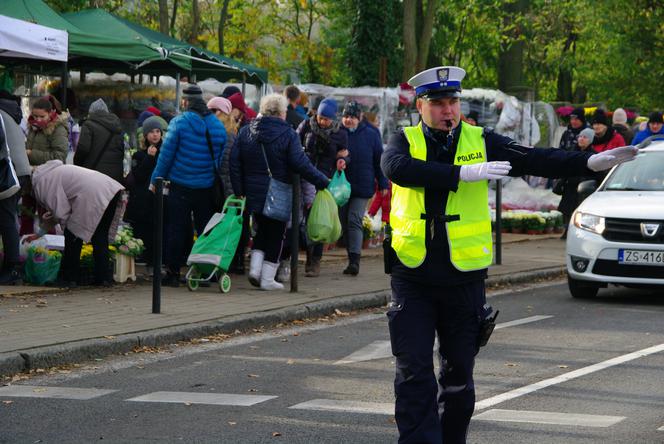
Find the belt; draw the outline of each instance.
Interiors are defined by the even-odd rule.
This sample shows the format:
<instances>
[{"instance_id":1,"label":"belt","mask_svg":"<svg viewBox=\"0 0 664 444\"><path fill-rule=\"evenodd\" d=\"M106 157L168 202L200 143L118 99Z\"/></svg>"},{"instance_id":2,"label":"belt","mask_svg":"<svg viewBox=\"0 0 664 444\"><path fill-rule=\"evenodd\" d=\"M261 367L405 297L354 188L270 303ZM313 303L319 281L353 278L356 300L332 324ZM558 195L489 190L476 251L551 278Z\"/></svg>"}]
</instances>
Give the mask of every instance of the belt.
<instances>
[{"instance_id":1,"label":"belt","mask_svg":"<svg viewBox=\"0 0 664 444\"><path fill-rule=\"evenodd\" d=\"M433 216L422 213L420 217L423 220L427 220L445 222L459 221L460 220L460 216L459 214L453 215L433 215Z\"/></svg>"}]
</instances>

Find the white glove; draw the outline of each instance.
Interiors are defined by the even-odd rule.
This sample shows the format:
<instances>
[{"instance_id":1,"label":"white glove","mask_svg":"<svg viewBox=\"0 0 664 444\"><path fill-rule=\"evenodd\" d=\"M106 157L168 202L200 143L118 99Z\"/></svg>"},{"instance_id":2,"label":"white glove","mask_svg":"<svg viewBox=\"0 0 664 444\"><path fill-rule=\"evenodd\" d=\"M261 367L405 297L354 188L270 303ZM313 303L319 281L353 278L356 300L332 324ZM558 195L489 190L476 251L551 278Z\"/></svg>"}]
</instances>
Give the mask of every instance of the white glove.
<instances>
[{"instance_id":1,"label":"white glove","mask_svg":"<svg viewBox=\"0 0 664 444\"><path fill-rule=\"evenodd\" d=\"M587 160L587 167L594 172L607 170L618 164L628 161L633 160L637 154L639 150L636 146L625 146L623 147L616 148L593 155Z\"/></svg>"},{"instance_id":2,"label":"white glove","mask_svg":"<svg viewBox=\"0 0 664 444\"><path fill-rule=\"evenodd\" d=\"M475 182L490 179L500 179L507 175L511 169L511 165L509 161L494 161L490 162L480 163L469 165L462 165L460 171L460 180L466 182Z\"/></svg>"}]
</instances>

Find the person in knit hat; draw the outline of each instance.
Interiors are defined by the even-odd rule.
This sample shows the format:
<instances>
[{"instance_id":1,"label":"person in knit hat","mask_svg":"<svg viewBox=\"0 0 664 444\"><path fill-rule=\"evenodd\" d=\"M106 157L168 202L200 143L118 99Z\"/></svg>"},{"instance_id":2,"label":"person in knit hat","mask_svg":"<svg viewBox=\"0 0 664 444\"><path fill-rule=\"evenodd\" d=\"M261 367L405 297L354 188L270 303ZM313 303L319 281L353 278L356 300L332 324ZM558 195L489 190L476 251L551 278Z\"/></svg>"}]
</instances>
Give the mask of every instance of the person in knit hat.
<instances>
[{"instance_id":1,"label":"person in knit hat","mask_svg":"<svg viewBox=\"0 0 664 444\"><path fill-rule=\"evenodd\" d=\"M595 177L585 176L575 176L566 178L556 179L561 182L557 187L562 188L561 200L559 204L558 209L563 215L565 230L560 239L566 239L567 235L567 227L574 211L583 200L583 196L578 195L577 188L580 183L586 180L595 179ZM595 134L594 130L590 128L585 128L579 133L576 145L573 151L594 152L592 148L592 144Z\"/></svg>"},{"instance_id":2,"label":"person in knit hat","mask_svg":"<svg viewBox=\"0 0 664 444\"><path fill-rule=\"evenodd\" d=\"M152 272L154 249L153 233L154 221L154 196L149 192L150 178L156 165L163 139L167 126L165 120L158 116L151 116L144 121L141 130L142 138L140 148L132 157L131 171L127 178L127 187L130 194L124 219L131 224L136 238L143 240L145 248L141 258L146 264L148 277Z\"/></svg>"},{"instance_id":3,"label":"person in knit hat","mask_svg":"<svg viewBox=\"0 0 664 444\"><path fill-rule=\"evenodd\" d=\"M313 165L327 177L331 178L336 171L344 169L349 161L348 138L348 132L342 127L341 123L337 117L338 107L336 100L330 97L322 100L316 109L316 114L302 122L297 130L302 146ZM307 246L307 260L305 266L305 276L310 277L317 277L320 272L320 261L322 257L323 248L322 244L313 243Z\"/></svg>"},{"instance_id":4,"label":"person in knit hat","mask_svg":"<svg viewBox=\"0 0 664 444\"><path fill-rule=\"evenodd\" d=\"M569 116L569 124L562 136L559 144L559 148L568 151L573 151L575 146L578 135L583 129L588 128L586 121L585 112L582 107L578 107L573 110Z\"/></svg>"},{"instance_id":5,"label":"person in knit hat","mask_svg":"<svg viewBox=\"0 0 664 444\"><path fill-rule=\"evenodd\" d=\"M662 113L655 111L650 114L647 123L646 128L638 132L632 141L632 144L636 145L636 144L640 143L647 138L656 135L664 134L664 119Z\"/></svg>"},{"instance_id":6,"label":"person in knit hat","mask_svg":"<svg viewBox=\"0 0 664 444\"><path fill-rule=\"evenodd\" d=\"M232 105L232 115L239 123L240 127L242 127L249 123L252 120L256 118L257 114L254 110L247 106L242 94L238 92L228 97L228 99Z\"/></svg>"},{"instance_id":7,"label":"person in knit hat","mask_svg":"<svg viewBox=\"0 0 664 444\"><path fill-rule=\"evenodd\" d=\"M612 119L613 127L615 130L619 132L627 144L631 143L634 136L632 129L628 125L627 115L626 111L622 108L617 108L613 113Z\"/></svg>"},{"instance_id":8,"label":"person in knit hat","mask_svg":"<svg viewBox=\"0 0 664 444\"><path fill-rule=\"evenodd\" d=\"M608 117L605 111L601 109L597 109L594 114L592 120L592 124L595 135L593 143L593 149L598 153L626 145L625 141L618 131L613 129L610 125Z\"/></svg>"}]
</instances>

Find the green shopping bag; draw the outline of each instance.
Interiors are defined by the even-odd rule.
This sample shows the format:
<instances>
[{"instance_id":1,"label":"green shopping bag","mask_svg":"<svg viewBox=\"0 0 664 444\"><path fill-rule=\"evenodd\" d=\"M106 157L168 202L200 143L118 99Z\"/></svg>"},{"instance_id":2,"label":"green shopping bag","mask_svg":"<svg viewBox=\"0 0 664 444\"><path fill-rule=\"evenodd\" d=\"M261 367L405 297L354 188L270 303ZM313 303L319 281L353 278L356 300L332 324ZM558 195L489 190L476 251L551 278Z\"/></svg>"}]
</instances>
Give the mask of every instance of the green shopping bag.
<instances>
[{"instance_id":1,"label":"green shopping bag","mask_svg":"<svg viewBox=\"0 0 664 444\"><path fill-rule=\"evenodd\" d=\"M54 281L57 279L58 274L60 267L62 254L56 251L49 251L42 247L32 247L28 249L28 254L25 266L25 277L28 282L39 285Z\"/></svg>"},{"instance_id":2,"label":"green shopping bag","mask_svg":"<svg viewBox=\"0 0 664 444\"><path fill-rule=\"evenodd\" d=\"M344 171L337 171L333 176L328 187L328 189L332 195L338 207L341 207L347 204L350 198L351 194L351 186L346 177Z\"/></svg>"},{"instance_id":3,"label":"green shopping bag","mask_svg":"<svg viewBox=\"0 0 664 444\"><path fill-rule=\"evenodd\" d=\"M307 222L307 235L311 241L323 243L332 243L337 241L341 235L341 226L338 214L338 208L334 199L329 190L325 189L318 192L315 197L313 203Z\"/></svg>"}]
</instances>

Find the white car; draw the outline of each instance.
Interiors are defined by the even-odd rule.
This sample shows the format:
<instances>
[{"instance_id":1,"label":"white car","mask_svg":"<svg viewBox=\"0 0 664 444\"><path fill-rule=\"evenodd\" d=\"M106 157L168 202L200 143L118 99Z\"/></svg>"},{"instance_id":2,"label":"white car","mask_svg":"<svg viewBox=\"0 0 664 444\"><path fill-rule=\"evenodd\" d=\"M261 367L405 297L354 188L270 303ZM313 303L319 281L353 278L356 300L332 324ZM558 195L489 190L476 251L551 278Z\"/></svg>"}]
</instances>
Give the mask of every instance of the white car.
<instances>
[{"instance_id":1,"label":"white car","mask_svg":"<svg viewBox=\"0 0 664 444\"><path fill-rule=\"evenodd\" d=\"M645 145L634 160L617 166L611 171L596 191L588 196L575 211L569 224L566 246L566 260L569 290L574 298L590 298L596 296L599 288L612 284L628 286L664 286L664 140L647 140L640 147ZM584 182L578 188L591 187L590 183Z\"/></svg>"}]
</instances>

